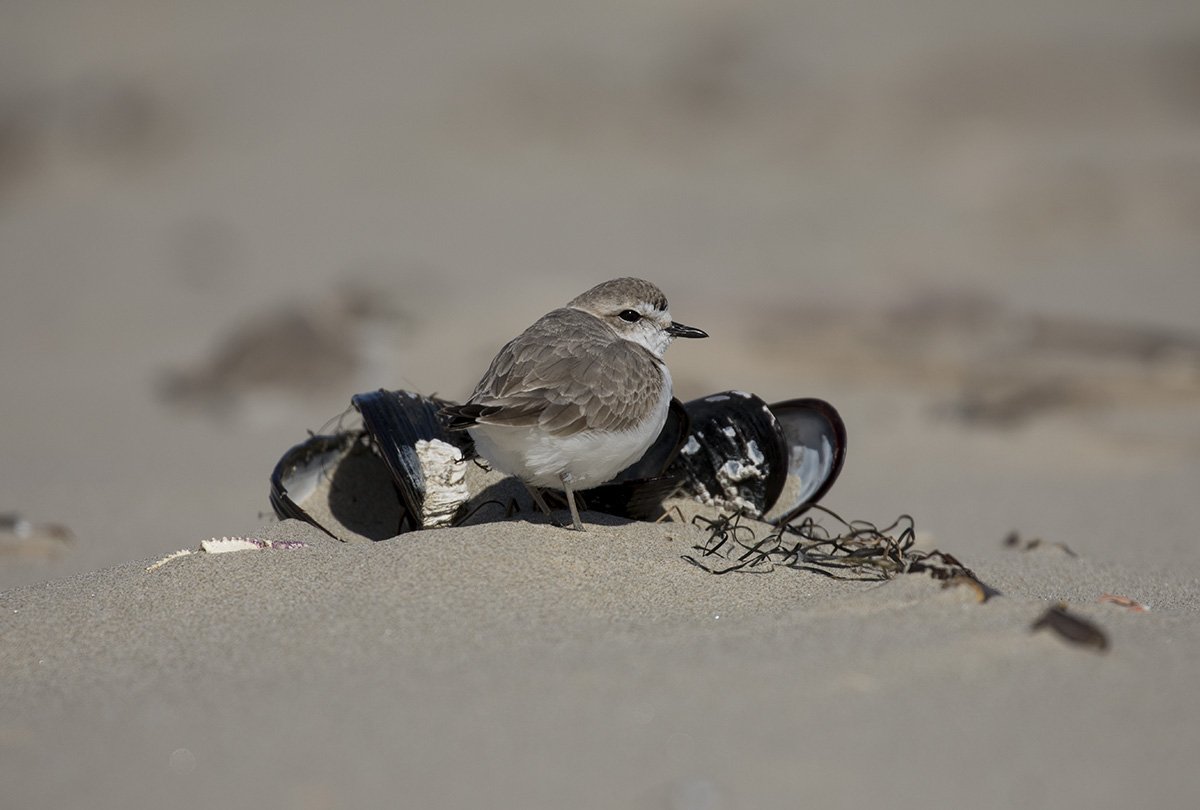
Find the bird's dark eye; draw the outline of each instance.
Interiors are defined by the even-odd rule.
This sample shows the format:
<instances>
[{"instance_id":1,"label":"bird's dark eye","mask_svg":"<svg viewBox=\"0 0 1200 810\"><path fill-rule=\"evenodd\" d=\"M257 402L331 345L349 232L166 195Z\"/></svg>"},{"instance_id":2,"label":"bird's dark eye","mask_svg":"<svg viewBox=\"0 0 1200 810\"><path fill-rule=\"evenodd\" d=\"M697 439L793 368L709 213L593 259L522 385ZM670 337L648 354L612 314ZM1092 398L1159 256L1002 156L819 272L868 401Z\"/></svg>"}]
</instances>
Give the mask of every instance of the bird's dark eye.
<instances>
[{"instance_id":1,"label":"bird's dark eye","mask_svg":"<svg viewBox=\"0 0 1200 810\"><path fill-rule=\"evenodd\" d=\"M618 317L628 322L633 323L638 321L642 317L640 313L631 309L627 309L618 313Z\"/></svg>"}]
</instances>

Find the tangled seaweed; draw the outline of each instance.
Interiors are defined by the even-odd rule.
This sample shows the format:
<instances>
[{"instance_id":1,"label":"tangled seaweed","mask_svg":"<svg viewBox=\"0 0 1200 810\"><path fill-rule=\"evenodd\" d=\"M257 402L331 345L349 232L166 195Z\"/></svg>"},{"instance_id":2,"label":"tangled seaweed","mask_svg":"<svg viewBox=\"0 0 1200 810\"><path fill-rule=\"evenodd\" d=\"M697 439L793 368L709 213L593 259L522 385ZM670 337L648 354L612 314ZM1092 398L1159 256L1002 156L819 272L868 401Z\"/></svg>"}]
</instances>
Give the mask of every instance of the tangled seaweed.
<instances>
[{"instance_id":1,"label":"tangled seaweed","mask_svg":"<svg viewBox=\"0 0 1200 810\"><path fill-rule=\"evenodd\" d=\"M836 532L822 525L810 515L797 523L776 525L761 540L740 514L723 514L715 518L697 515L692 518L693 524L705 528L709 535L707 542L694 547L699 558L687 554L682 558L710 573L720 575L738 571L768 571L777 565L817 573L836 579L882 581L907 573L925 573L948 584L968 583L985 595L987 590L972 571L950 554L937 550L915 550L915 525L911 516L903 515L884 528L863 520L847 521L831 510L815 504L814 508L836 521Z\"/></svg>"}]
</instances>

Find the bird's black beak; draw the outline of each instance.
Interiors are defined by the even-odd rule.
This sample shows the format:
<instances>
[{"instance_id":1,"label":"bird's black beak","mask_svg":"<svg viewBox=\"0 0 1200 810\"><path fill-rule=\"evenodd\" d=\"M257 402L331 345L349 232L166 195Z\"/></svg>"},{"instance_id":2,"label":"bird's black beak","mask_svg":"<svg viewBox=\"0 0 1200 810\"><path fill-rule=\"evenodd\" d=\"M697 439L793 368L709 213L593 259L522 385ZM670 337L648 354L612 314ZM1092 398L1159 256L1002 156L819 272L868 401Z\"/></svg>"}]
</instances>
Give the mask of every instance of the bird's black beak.
<instances>
[{"instance_id":1,"label":"bird's black beak","mask_svg":"<svg viewBox=\"0 0 1200 810\"><path fill-rule=\"evenodd\" d=\"M700 329L675 322L673 322L665 331L673 337L692 338L707 338L708 334L704 331Z\"/></svg>"}]
</instances>

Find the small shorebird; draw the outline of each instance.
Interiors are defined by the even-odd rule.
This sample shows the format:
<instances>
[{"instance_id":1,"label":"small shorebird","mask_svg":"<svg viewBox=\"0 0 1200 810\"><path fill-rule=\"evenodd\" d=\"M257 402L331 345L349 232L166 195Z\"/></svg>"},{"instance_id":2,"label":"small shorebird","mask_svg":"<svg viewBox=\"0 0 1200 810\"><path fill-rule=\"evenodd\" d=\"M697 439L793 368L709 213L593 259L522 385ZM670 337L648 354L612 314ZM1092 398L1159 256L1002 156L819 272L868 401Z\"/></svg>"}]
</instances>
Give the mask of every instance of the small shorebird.
<instances>
[{"instance_id":1,"label":"small shorebird","mask_svg":"<svg viewBox=\"0 0 1200 810\"><path fill-rule=\"evenodd\" d=\"M492 467L521 479L542 511L551 514L537 487L563 490L577 531L583 530L573 492L607 482L643 455L663 429L672 395L672 381L662 355L675 337L704 338L707 332L672 321L665 296L655 285L637 278L618 278L596 286L543 317L501 349L466 404L447 407L452 429L468 429L478 452Z\"/></svg>"}]
</instances>

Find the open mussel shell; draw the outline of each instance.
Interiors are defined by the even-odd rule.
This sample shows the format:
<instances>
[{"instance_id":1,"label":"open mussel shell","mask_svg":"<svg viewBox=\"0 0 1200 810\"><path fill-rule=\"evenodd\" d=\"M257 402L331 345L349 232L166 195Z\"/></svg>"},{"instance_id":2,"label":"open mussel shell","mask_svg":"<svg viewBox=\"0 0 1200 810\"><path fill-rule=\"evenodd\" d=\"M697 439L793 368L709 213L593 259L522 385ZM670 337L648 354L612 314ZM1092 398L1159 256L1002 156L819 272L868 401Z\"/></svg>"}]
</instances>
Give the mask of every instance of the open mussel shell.
<instances>
[{"instance_id":1,"label":"open mussel shell","mask_svg":"<svg viewBox=\"0 0 1200 810\"><path fill-rule=\"evenodd\" d=\"M287 451L271 475L271 503L279 517L305 520L340 539L385 539L408 530L449 524L467 498L462 448L438 415L443 402L411 392L381 390L353 396L352 403L362 418L362 429L340 431L336 434L315 436Z\"/></svg>"},{"instance_id":2,"label":"open mussel shell","mask_svg":"<svg viewBox=\"0 0 1200 810\"><path fill-rule=\"evenodd\" d=\"M288 450L272 471L270 499L273 509L280 518L303 520L342 541L383 540L404 531L407 514L389 470L372 446L364 430L350 430L331 435L316 435Z\"/></svg>"},{"instance_id":3,"label":"open mussel shell","mask_svg":"<svg viewBox=\"0 0 1200 810\"><path fill-rule=\"evenodd\" d=\"M315 435L306 441L289 449L278 461L270 477L271 486L269 499L273 509L280 519L297 519L313 523L305 508L314 496L323 479L334 469L356 439L350 432L337 435Z\"/></svg>"},{"instance_id":4,"label":"open mussel shell","mask_svg":"<svg viewBox=\"0 0 1200 810\"><path fill-rule=\"evenodd\" d=\"M824 400L813 398L800 398L772 404L770 408L782 429L787 448L787 474L784 489L766 517L774 523L788 523L806 511L826 494L840 473L845 458L847 443L845 425L835 408Z\"/></svg>"},{"instance_id":5,"label":"open mussel shell","mask_svg":"<svg viewBox=\"0 0 1200 810\"><path fill-rule=\"evenodd\" d=\"M755 395L739 391L726 391L688 402L685 407L690 423L687 436L678 455L665 473L678 479L680 491L725 510L761 515L773 506L783 489L788 470L786 440L783 430L765 402Z\"/></svg>"},{"instance_id":6,"label":"open mussel shell","mask_svg":"<svg viewBox=\"0 0 1200 810\"><path fill-rule=\"evenodd\" d=\"M664 478L677 481L677 491L724 510L742 512L778 523L787 523L807 510L828 492L841 470L846 448L846 427L835 409L826 401L811 398L787 400L768 406L760 397L740 391L726 391L691 401L684 406L689 421L686 438L677 456L664 472Z\"/></svg>"}]
</instances>

